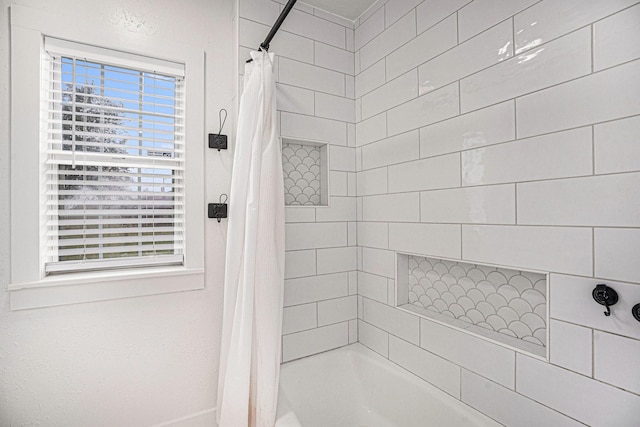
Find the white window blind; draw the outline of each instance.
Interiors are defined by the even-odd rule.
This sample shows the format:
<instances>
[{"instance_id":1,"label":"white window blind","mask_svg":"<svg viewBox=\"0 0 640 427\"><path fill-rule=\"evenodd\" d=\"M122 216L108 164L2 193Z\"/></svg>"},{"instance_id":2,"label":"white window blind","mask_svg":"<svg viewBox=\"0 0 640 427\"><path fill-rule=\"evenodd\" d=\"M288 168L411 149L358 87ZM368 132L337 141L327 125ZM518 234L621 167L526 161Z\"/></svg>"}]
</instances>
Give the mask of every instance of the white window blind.
<instances>
[{"instance_id":1,"label":"white window blind","mask_svg":"<svg viewBox=\"0 0 640 427\"><path fill-rule=\"evenodd\" d=\"M42 111L44 257L46 274L75 271L184 263L184 67L176 63L46 38L43 58Z\"/></svg>"}]
</instances>

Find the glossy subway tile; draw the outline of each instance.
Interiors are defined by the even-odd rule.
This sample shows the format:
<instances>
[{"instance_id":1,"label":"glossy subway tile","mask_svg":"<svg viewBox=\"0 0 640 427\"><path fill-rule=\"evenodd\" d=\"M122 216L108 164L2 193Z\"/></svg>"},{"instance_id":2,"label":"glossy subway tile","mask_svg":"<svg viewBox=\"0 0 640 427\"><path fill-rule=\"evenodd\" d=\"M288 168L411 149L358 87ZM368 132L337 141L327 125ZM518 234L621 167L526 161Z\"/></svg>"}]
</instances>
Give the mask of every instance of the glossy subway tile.
<instances>
[{"instance_id":1,"label":"glossy subway tile","mask_svg":"<svg viewBox=\"0 0 640 427\"><path fill-rule=\"evenodd\" d=\"M463 112L475 110L504 100L513 98L589 74L591 70L591 34L589 28L585 28L526 52L517 55L494 66L462 79L460 86L461 108Z\"/></svg>"},{"instance_id":2,"label":"glossy subway tile","mask_svg":"<svg viewBox=\"0 0 640 427\"><path fill-rule=\"evenodd\" d=\"M419 73L420 95L425 94L469 75L506 60L513 56L513 46L512 23L508 20L460 44L419 66Z\"/></svg>"},{"instance_id":3,"label":"glossy subway tile","mask_svg":"<svg viewBox=\"0 0 640 427\"><path fill-rule=\"evenodd\" d=\"M444 52L456 45L457 41L455 16L451 16L423 33L414 38L407 43L390 53L386 58L387 76L388 81L397 77Z\"/></svg>"}]
</instances>

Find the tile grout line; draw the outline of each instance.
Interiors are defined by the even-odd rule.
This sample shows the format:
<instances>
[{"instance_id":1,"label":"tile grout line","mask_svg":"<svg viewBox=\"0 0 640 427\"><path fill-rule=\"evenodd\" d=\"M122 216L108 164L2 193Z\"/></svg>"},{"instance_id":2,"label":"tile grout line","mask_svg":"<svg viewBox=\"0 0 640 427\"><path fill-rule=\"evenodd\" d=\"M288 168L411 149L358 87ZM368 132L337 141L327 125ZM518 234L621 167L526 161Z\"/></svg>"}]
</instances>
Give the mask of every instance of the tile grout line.
<instances>
[{"instance_id":1,"label":"tile grout line","mask_svg":"<svg viewBox=\"0 0 640 427\"><path fill-rule=\"evenodd\" d=\"M459 385L459 394L460 392L459 400L463 402L464 402L463 395L463 370L462 366L458 365ZM482 411L477 410L480 412Z\"/></svg>"},{"instance_id":2,"label":"tile grout line","mask_svg":"<svg viewBox=\"0 0 640 427\"><path fill-rule=\"evenodd\" d=\"M514 225L519 225L518 222L518 187L519 183L517 182L515 183L514 184L514 210L514 221L515 221Z\"/></svg>"},{"instance_id":3,"label":"tile grout line","mask_svg":"<svg viewBox=\"0 0 640 427\"><path fill-rule=\"evenodd\" d=\"M592 154L591 152L592 160L592 175L596 176L595 169L596 163L595 146L596 140L595 142L596 137L595 132L595 125L591 124L591 136Z\"/></svg>"},{"instance_id":4,"label":"tile grout line","mask_svg":"<svg viewBox=\"0 0 640 427\"><path fill-rule=\"evenodd\" d=\"M592 233L591 245L592 245L591 249L592 259L592 275L595 279L596 275L596 250L595 237L595 233L596 227L592 227L591 229Z\"/></svg>"},{"instance_id":5,"label":"tile grout line","mask_svg":"<svg viewBox=\"0 0 640 427\"><path fill-rule=\"evenodd\" d=\"M591 358L592 356L591 363L591 376L594 380L595 378L595 361L596 363L595 356L595 330L591 328Z\"/></svg>"},{"instance_id":6,"label":"tile grout line","mask_svg":"<svg viewBox=\"0 0 640 427\"><path fill-rule=\"evenodd\" d=\"M515 57L516 51L517 51L516 46L516 40L515 21L515 15L514 15L509 19L511 19L512 29L512 44L511 49L512 53L512 57Z\"/></svg>"},{"instance_id":7,"label":"tile grout line","mask_svg":"<svg viewBox=\"0 0 640 427\"><path fill-rule=\"evenodd\" d=\"M513 98L513 107L514 127L514 140L518 140L518 132L517 107L517 98Z\"/></svg>"},{"instance_id":8,"label":"tile grout line","mask_svg":"<svg viewBox=\"0 0 640 427\"><path fill-rule=\"evenodd\" d=\"M457 82L458 96L458 116L462 115L462 99L461 84L461 80L460 78Z\"/></svg>"},{"instance_id":9,"label":"tile grout line","mask_svg":"<svg viewBox=\"0 0 640 427\"><path fill-rule=\"evenodd\" d=\"M458 188L462 188L464 183L464 167L462 157L463 159L463 153L461 150L459 153L458 151L459 163L459 172L458 176L459 182Z\"/></svg>"},{"instance_id":10,"label":"tile grout line","mask_svg":"<svg viewBox=\"0 0 640 427\"><path fill-rule=\"evenodd\" d=\"M591 69L591 73L595 73L595 26L592 22L590 25L590 55L591 63L590 61Z\"/></svg>"},{"instance_id":11,"label":"tile grout line","mask_svg":"<svg viewBox=\"0 0 640 427\"><path fill-rule=\"evenodd\" d=\"M411 9L414 13L415 21L415 26L416 34L414 38L414 39L418 37L418 15L417 6L419 5L417 5Z\"/></svg>"},{"instance_id":12,"label":"tile grout line","mask_svg":"<svg viewBox=\"0 0 640 427\"><path fill-rule=\"evenodd\" d=\"M391 25L387 26L386 7L386 3L381 6L383 18L383 28L384 26L382 33L379 34L383 34L390 26Z\"/></svg>"},{"instance_id":13,"label":"tile grout line","mask_svg":"<svg viewBox=\"0 0 640 427\"><path fill-rule=\"evenodd\" d=\"M515 392L517 392L517 365L518 359L517 354L518 353L514 352L514 369L513 373L514 373L513 379L514 377L513 390ZM549 345L549 343L546 344Z\"/></svg>"},{"instance_id":14,"label":"tile grout line","mask_svg":"<svg viewBox=\"0 0 640 427\"><path fill-rule=\"evenodd\" d=\"M463 224L460 224L460 258L461 260L464 259L464 248L463 229Z\"/></svg>"},{"instance_id":15,"label":"tile grout line","mask_svg":"<svg viewBox=\"0 0 640 427\"><path fill-rule=\"evenodd\" d=\"M390 193L389 192L389 169L388 165L385 169L385 173L386 179L385 178L386 190L386 194Z\"/></svg>"}]
</instances>

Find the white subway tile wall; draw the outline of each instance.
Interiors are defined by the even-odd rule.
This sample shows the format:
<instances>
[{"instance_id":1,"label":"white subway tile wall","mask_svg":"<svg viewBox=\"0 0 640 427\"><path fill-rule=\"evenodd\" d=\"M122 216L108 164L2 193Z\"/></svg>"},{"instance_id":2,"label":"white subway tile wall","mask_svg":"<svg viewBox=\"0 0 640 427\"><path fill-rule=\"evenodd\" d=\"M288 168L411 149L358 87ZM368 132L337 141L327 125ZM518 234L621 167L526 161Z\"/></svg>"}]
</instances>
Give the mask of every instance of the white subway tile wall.
<instances>
[{"instance_id":1,"label":"white subway tile wall","mask_svg":"<svg viewBox=\"0 0 640 427\"><path fill-rule=\"evenodd\" d=\"M608 384L561 368L517 353L516 360L516 391L520 394L556 410L589 426L636 427L640 414L640 396ZM604 407L608 408L606 412L601 410Z\"/></svg>"},{"instance_id":2,"label":"white subway tile wall","mask_svg":"<svg viewBox=\"0 0 640 427\"><path fill-rule=\"evenodd\" d=\"M359 342L369 348L386 357L388 357L389 351L389 334L383 330L361 320L358 320L358 326Z\"/></svg>"},{"instance_id":3,"label":"white subway tile wall","mask_svg":"<svg viewBox=\"0 0 640 427\"><path fill-rule=\"evenodd\" d=\"M363 170L405 162L418 159L420 154L419 137L419 131L415 130L376 142L362 147L362 164L361 166Z\"/></svg>"},{"instance_id":4,"label":"white subway tile wall","mask_svg":"<svg viewBox=\"0 0 640 427\"><path fill-rule=\"evenodd\" d=\"M593 363L592 346L592 340L593 330L589 328L569 323L556 320L551 320L550 325L550 361L554 364L574 371L587 376L591 375Z\"/></svg>"},{"instance_id":5,"label":"white subway tile wall","mask_svg":"<svg viewBox=\"0 0 640 427\"><path fill-rule=\"evenodd\" d=\"M410 70L414 69L419 65L453 47L456 45L456 28L455 17L451 16L418 36L393 52L386 59L386 67L388 81Z\"/></svg>"},{"instance_id":6,"label":"white subway tile wall","mask_svg":"<svg viewBox=\"0 0 640 427\"><path fill-rule=\"evenodd\" d=\"M525 52L461 80L461 107L463 112L471 111L503 100L512 98L557 84L590 73L591 69L591 33L587 27L545 44L543 47Z\"/></svg>"},{"instance_id":7,"label":"white subway tile wall","mask_svg":"<svg viewBox=\"0 0 640 427\"><path fill-rule=\"evenodd\" d=\"M420 319L420 346L425 349L462 367L475 372L510 389L514 389L515 363L515 352L511 350L498 346L485 340L425 319Z\"/></svg>"},{"instance_id":8,"label":"white subway tile wall","mask_svg":"<svg viewBox=\"0 0 640 427\"><path fill-rule=\"evenodd\" d=\"M357 341L505 425L635 426L640 418L640 389L634 355L639 351L640 330L630 308L640 301L640 210L640 143L640 48L639 4L637 0L423 0L381 0L352 24L305 6L290 16L271 46L276 58L282 136L329 142L331 208L287 208L287 253L283 361L288 361ZM549 357L530 357L508 347L395 308L396 251L431 257L549 272ZM282 6L272 0L240 0L239 54L244 58L249 48L256 48ZM608 283L621 297L608 318L590 296L597 283Z\"/></svg>"},{"instance_id":9,"label":"white subway tile wall","mask_svg":"<svg viewBox=\"0 0 640 427\"><path fill-rule=\"evenodd\" d=\"M419 67L420 89L420 94L424 94L505 60L513 56L512 37L512 23L508 20L467 41L456 46L428 62L422 61ZM456 16L452 15L448 20L452 20Z\"/></svg>"},{"instance_id":10,"label":"white subway tile wall","mask_svg":"<svg viewBox=\"0 0 640 427\"><path fill-rule=\"evenodd\" d=\"M594 377L602 381L612 384L640 395L640 364L637 363L637 355L640 354L640 341L627 338L599 331L594 331Z\"/></svg>"},{"instance_id":11,"label":"white subway tile wall","mask_svg":"<svg viewBox=\"0 0 640 427\"><path fill-rule=\"evenodd\" d=\"M358 294L377 301L384 303L388 303L388 293L387 284L388 278L378 275L361 271L358 271Z\"/></svg>"},{"instance_id":12,"label":"white subway tile wall","mask_svg":"<svg viewBox=\"0 0 640 427\"><path fill-rule=\"evenodd\" d=\"M420 157L428 157L472 149L508 141L515 140L515 106L513 101L509 101L452 118L420 129Z\"/></svg>"},{"instance_id":13,"label":"white subway tile wall","mask_svg":"<svg viewBox=\"0 0 640 427\"><path fill-rule=\"evenodd\" d=\"M515 427L550 426L559 427L583 427L584 425L545 406L470 371L463 369L462 374L462 400L472 407L482 412L506 426Z\"/></svg>"},{"instance_id":14,"label":"white subway tile wall","mask_svg":"<svg viewBox=\"0 0 640 427\"><path fill-rule=\"evenodd\" d=\"M359 271L358 278L360 343L507 426L608 426L633 426L640 417L640 372L635 363L640 347L639 323L631 316L631 307L640 301L640 47L640 3L636 0L472 0L391 0L356 22L356 122ZM525 357L519 348L468 334L463 324L454 328L395 307L395 299L408 297L395 287L395 273L389 265L396 252L549 273L548 314L540 312L549 327L548 351ZM608 283L621 295L609 318L603 314L604 308L593 301L591 292L597 283ZM602 413L600 402L613 407ZM398 271L398 280L409 280Z\"/></svg>"},{"instance_id":15,"label":"white subway tile wall","mask_svg":"<svg viewBox=\"0 0 640 427\"><path fill-rule=\"evenodd\" d=\"M416 23L415 12L412 11L381 33L368 43L358 50L358 55L360 59L360 68L363 70L372 65L382 58L395 51L401 46L412 39L416 36Z\"/></svg>"},{"instance_id":16,"label":"white subway tile wall","mask_svg":"<svg viewBox=\"0 0 640 427\"><path fill-rule=\"evenodd\" d=\"M367 94L362 97L362 118L368 118L411 99L417 97L417 71L414 69L398 77L374 91Z\"/></svg>"},{"instance_id":17,"label":"white subway tile wall","mask_svg":"<svg viewBox=\"0 0 640 427\"><path fill-rule=\"evenodd\" d=\"M541 0L476 0L458 10L458 33L461 42L512 16Z\"/></svg>"},{"instance_id":18,"label":"white subway tile wall","mask_svg":"<svg viewBox=\"0 0 640 427\"><path fill-rule=\"evenodd\" d=\"M430 28L447 17L453 14L457 17L456 11L472 1L473 0L450 0L446 1L440 0L426 0L417 6L417 29L419 34Z\"/></svg>"},{"instance_id":19,"label":"white subway tile wall","mask_svg":"<svg viewBox=\"0 0 640 427\"><path fill-rule=\"evenodd\" d=\"M461 369L458 365L399 338L389 334L389 359L423 379L437 386L455 397L460 398L460 373Z\"/></svg>"}]
</instances>

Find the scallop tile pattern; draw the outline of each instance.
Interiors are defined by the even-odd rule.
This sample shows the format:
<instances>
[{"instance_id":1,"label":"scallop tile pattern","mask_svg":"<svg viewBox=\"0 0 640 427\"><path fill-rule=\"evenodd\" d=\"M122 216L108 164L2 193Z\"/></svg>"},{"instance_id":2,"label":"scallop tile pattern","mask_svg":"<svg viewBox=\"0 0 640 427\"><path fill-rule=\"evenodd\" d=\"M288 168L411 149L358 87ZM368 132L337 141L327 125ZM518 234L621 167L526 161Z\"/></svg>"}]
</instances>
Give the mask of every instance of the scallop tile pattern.
<instances>
[{"instance_id":1,"label":"scallop tile pattern","mask_svg":"<svg viewBox=\"0 0 640 427\"><path fill-rule=\"evenodd\" d=\"M320 178L320 148L317 146L296 144L283 142L282 153L283 170L284 174L285 200L285 205L294 206L321 205Z\"/></svg>"},{"instance_id":2,"label":"scallop tile pattern","mask_svg":"<svg viewBox=\"0 0 640 427\"><path fill-rule=\"evenodd\" d=\"M541 346L546 346L546 276L542 274L420 257L409 256L409 303L431 311Z\"/></svg>"}]
</instances>

